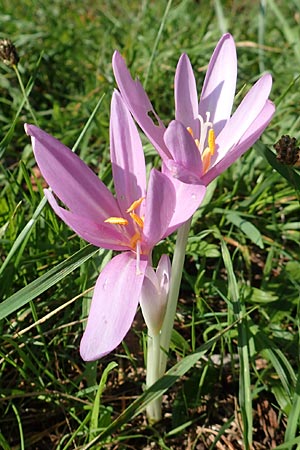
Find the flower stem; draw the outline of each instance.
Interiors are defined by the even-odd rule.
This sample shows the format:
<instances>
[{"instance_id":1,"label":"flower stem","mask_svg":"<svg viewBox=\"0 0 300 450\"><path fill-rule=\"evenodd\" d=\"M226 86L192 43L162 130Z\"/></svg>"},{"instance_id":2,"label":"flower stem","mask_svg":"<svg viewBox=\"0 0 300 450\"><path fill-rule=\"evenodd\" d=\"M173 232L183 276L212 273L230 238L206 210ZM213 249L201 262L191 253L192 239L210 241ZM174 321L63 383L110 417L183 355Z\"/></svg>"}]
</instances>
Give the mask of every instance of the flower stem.
<instances>
[{"instance_id":1,"label":"flower stem","mask_svg":"<svg viewBox=\"0 0 300 450\"><path fill-rule=\"evenodd\" d=\"M160 333L153 336L148 333L147 356L147 364L146 385L147 389L154 384L158 380L160 376L159 370L160 366L160 359L161 355L160 346ZM161 408L162 398L161 396L156 399L152 401L147 405L146 412L149 422L152 423L158 422L162 416Z\"/></svg>"},{"instance_id":2,"label":"flower stem","mask_svg":"<svg viewBox=\"0 0 300 450\"><path fill-rule=\"evenodd\" d=\"M148 331L148 335L146 375L146 387L148 388L154 384L165 372L167 363L168 354L175 317L182 274L185 257L186 246L192 218L181 226L178 231L172 266L170 285L167 306L163 323L160 333L153 336ZM162 396L149 403L146 409L147 416L150 424L161 420Z\"/></svg>"},{"instance_id":3,"label":"flower stem","mask_svg":"<svg viewBox=\"0 0 300 450\"><path fill-rule=\"evenodd\" d=\"M16 74L25 102L30 113L35 124L36 125L38 126L38 122L36 118L35 114L30 104L27 93L25 88L19 71L17 65L13 64L13 66L12 66Z\"/></svg>"},{"instance_id":4,"label":"flower stem","mask_svg":"<svg viewBox=\"0 0 300 450\"><path fill-rule=\"evenodd\" d=\"M179 230L178 229L176 244L173 258L171 276L170 287L166 311L164 321L161 329L160 340L160 346L161 350L159 376L161 376L165 373L167 362L168 354L175 317L179 293L181 282L185 256L186 247L192 218L183 224Z\"/></svg>"}]
</instances>

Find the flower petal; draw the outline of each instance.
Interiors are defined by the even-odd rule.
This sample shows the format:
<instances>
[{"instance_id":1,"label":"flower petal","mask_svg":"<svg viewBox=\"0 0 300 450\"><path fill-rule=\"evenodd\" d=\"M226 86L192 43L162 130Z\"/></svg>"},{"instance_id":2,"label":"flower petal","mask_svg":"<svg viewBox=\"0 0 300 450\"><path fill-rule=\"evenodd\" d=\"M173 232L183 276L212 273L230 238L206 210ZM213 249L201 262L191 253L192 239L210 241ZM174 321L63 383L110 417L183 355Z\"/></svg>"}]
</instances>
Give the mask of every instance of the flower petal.
<instances>
[{"instance_id":1,"label":"flower petal","mask_svg":"<svg viewBox=\"0 0 300 450\"><path fill-rule=\"evenodd\" d=\"M89 218L67 210L58 205L51 191L45 188L44 192L50 205L57 215L72 229L82 238L94 245L103 248L117 250L129 250L130 248L124 240L124 235L120 232L116 231L115 227L109 224L102 223L98 220L94 220Z\"/></svg>"},{"instance_id":2,"label":"flower petal","mask_svg":"<svg viewBox=\"0 0 300 450\"><path fill-rule=\"evenodd\" d=\"M174 187L176 194L176 205L175 210L164 237L168 236L190 218L201 204L204 198L206 192L206 188L203 183L202 179L193 180L192 184L183 182L169 175L172 183ZM168 172L166 167L163 167L164 173Z\"/></svg>"},{"instance_id":3,"label":"flower petal","mask_svg":"<svg viewBox=\"0 0 300 450\"><path fill-rule=\"evenodd\" d=\"M186 54L182 54L177 65L174 84L175 108L175 118L179 121L186 127L191 127L196 137L199 133L198 106L198 98L195 78L193 72L192 66L188 57Z\"/></svg>"},{"instance_id":4,"label":"flower petal","mask_svg":"<svg viewBox=\"0 0 300 450\"><path fill-rule=\"evenodd\" d=\"M31 136L33 149L36 160L44 178L60 200L71 210L76 213L94 220L100 219L104 219L110 216L116 216L120 215L119 209L113 196L107 188L101 181L76 154L56 139L42 130L35 126L26 124L25 129L26 133Z\"/></svg>"},{"instance_id":5,"label":"flower petal","mask_svg":"<svg viewBox=\"0 0 300 450\"><path fill-rule=\"evenodd\" d=\"M270 122L275 111L275 106L271 101L267 100L266 104L260 113L251 125L238 143L202 177L202 181L207 185L216 177L223 172L257 141L264 130Z\"/></svg>"},{"instance_id":6,"label":"flower petal","mask_svg":"<svg viewBox=\"0 0 300 450\"><path fill-rule=\"evenodd\" d=\"M132 254L126 252L116 256L107 264L99 276L95 287L87 324L80 346L80 353L83 360L88 361L95 360L104 356L116 348L121 342L127 333L131 325L134 318L139 300L145 272L148 262L145 260L140 261L139 267L140 271L137 273L136 261Z\"/></svg>"},{"instance_id":7,"label":"flower petal","mask_svg":"<svg viewBox=\"0 0 300 450\"><path fill-rule=\"evenodd\" d=\"M167 160L164 165L168 170L169 175L176 179L181 181L184 183L192 184L199 183L199 178L201 174L201 172L195 173L195 172L185 168L181 163L177 163L176 161L172 160ZM164 174L167 171L163 171Z\"/></svg>"},{"instance_id":8,"label":"flower petal","mask_svg":"<svg viewBox=\"0 0 300 450\"><path fill-rule=\"evenodd\" d=\"M146 184L146 174L144 152L138 132L133 120L119 93L116 90L113 94L111 105L110 132L110 149L114 182L118 202L121 210L124 214L131 204L138 199L145 196Z\"/></svg>"},{"instance_id":9,"label":"flower petal","mask_svg":"<svg viewBox=\"0 0 300 450\"><path fill-rule=\"evenodd\" d=\"M160 241L165 234L176 208L176 193L172 183L168 176L152 168L150 175L147 192L146 202L145 219L143 234L148 248L151 248Z\"/></svg>"},{"instance_id":10,"label":"flower petal","mask_svg":"<svg viewBox=\"0 0 300 450\"><path fill-rule=\"evenodd\" d=\"M226 123L230 116L231 112L236 88L237 68L237 60L235 44L231 35L227 33L222 36L215 49L210 60L204 82L199 105L199 113L205 121L207 112L210 112L210 120L214 125L214 130L217 136Z\"/></svg>"},{"instance_id":11,"label":"flower petal","mask_svg":"<svg viewBox=\"0 0 300 450\"><path fill-rule=\"evenodd\" d=\"M192 173L199 177L202 172L202 163L201 156L199 150L196 145L194 139L183 124L177 120L171 122L168 127L165 133L164 138L166 144L171 154L173 159L179 164L186 168Z\"/></svg>"},{"instance_id":12,"label":"flower petal","mask_svg":"<svg viewBox=\"0 0 300 450\"><path fill-rule=\"evenodd\" d=\"M170 258L166 255L161 256L156 272L154 271L152 267L148 266L146 271L141 293L140 303L143 315L144 318L149 331L152 336L158 334L162 325L164 318L168 295L171 270Z\"/></svg>"},{"instance_id":13,"label":"flower petal","mask_svg":"<svg viewBox=\"0 0 300 450\"><path fill-rule=\"evenodd\" d=\"M246 131L257 118L263 109L269 96L272 84L272 78L270 74L266 74L260 78L250 90L228 122L216 139L216 143L218 150L216 153L215 161L212 160L212 164L216 163L224 157L228 150L238 143Z\"/></svg>"},{"instance_id":14,"label":"flower petal","mask_svg":"<svg viewBox=\"0 0 300 450\"><path fill-rule=\"evenodd\" d=\"M163 136L165 129L165 127L154 110L154 109L148 97L141 84L138 80L134 81L131 76L126 66L125 62L118 51L115 51L113 56L112 63L114 73L117 84L123 98L128 108L133 116L154 146L160 154L163 159L170 156L163 140ZM155 119L155 123L151 117L151 116Z\"/></svg>"}]
</instances>

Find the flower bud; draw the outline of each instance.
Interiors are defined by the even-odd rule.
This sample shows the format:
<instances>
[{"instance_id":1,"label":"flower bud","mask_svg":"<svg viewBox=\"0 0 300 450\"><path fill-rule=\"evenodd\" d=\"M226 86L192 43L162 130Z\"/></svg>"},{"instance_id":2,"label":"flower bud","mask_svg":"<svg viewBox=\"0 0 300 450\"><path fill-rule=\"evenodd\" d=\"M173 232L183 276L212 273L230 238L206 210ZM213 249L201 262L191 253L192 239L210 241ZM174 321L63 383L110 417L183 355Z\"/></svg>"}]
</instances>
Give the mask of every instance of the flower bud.
<instances>
[{"instance_id":1,"label":"flower bud","mask_svg":"<svg viewBox=\"0 0 300 450\"><path fill-rule=\"evenodd\" d=\"M160 331L164 319L169 291L171 269L170 258L166 255L162 255L155 272L151 266L147 268L141 293L140 303L145 322L151 335L157 335Z\"/></svg>"}]
</instances>

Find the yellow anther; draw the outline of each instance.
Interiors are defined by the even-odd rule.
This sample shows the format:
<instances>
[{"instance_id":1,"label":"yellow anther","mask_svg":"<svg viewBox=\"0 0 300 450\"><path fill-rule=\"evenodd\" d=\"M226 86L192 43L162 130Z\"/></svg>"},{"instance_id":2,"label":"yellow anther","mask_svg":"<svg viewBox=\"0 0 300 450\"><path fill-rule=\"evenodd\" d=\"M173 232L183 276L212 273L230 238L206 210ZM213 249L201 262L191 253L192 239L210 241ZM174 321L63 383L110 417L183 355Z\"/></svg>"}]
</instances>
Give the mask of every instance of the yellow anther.
<instances>
[{"instance_id":1,"label":"yellow anther","mask_svg":"<svg viewBox=\"0 0 300 450\"><path fill-rule=\"evenodd\" d=\"M107 223L119 225L123 225L124 226L128 225L128 220L125 219L121 217L109 217L103 222Z\"/></svg>"},{"instance_id":2,"label":"yellow anther","mask_svg":"<svg viewBox=\"0 0 300 450\"><path fill-rule=\"evenodd\" d=\"M193 131L191 127L187 127L187 131L189 132L192 137L194 137L194 135Z\"/></svg>"},{"instance_id":3,"label":"yellow anther","mask_svg":"<svg viewBox=\"0 0 300 450\"><path fill-rule=\"evenodd\" d=\"M146 198L144 197L142 197L132 203L130 207L128 208L126 212L130 213L139 207L144 199Z\"/></svg>"},{"instance_id":4,"label":"yellow anther","mask_svg":"<svg viewBox=\"0 0 300 450\"><path fill-rule=\"evenodd\" d=\"M143 228L144 224L144 223L143 219L133 212L131 212L130 215L131 217L137 225L141 228Z\"/></svg>"},{"instance_id":5,"label":"yellow anther","mask_svg":"<svg viewBox=\"0 0 300 450\"><path fill-rule=\"evenodd\" d=\"M140 241L141 237L139 233L135 233L133 237L130 240L130 247L134 250L136 250L137 244Z\"/></svg>"},{"instance_id":6,"label":"yellow anther","mask_svg":"<svg viewBox=\"0 0 300 450\"><path fill-rule=\"evenodd\" d=\"M194 140L197 147L199 150L200 144L200 143L199 139L196 139Z\"/></svg>"},{"instance_id":7,"label":"yellow anther","mask_svg":"<svg viewBox=\"0 0 300 450\"><path fill-rule=\"evenodd\" d=\"M202 159L203 174L205 174L209 168L210 167L212 152L211 154L211 149L208 147L206 147L206 148L203 152L201 157Z\"/></svg>"},{"instance_id":8,"label":"yellow anther","mask_svg":"<svg viewBox=\"0 0 300 450\"><path fill-rule=\"evenodd\" d=\"M213 155L214 154L216 145L215 144L215 134L213 129L211 128L208 133L208 144L211 155Z\"/></svg>"}]
</instances>

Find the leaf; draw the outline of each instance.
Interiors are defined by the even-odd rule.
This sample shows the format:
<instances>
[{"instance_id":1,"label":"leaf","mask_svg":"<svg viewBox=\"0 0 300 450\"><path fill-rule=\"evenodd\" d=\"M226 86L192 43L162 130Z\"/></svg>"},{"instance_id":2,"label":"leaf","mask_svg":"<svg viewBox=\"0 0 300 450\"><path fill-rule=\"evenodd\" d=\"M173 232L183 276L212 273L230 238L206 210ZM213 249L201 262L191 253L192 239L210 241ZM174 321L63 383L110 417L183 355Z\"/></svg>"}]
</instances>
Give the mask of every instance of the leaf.
<instances>
[{"instance_id":1,"label":"leaf","mask_svg":"<svg viewBox=\"0 0 300 450\"><path fill-rule=\"evenodd\" d=\"M257 228L250 222L244 218L239 214L235 212L229 212L226 216L227 220L233 224L241 230L245 235L248 238L256 245L263 249L264 247L261 234Z\"/></svg>"},{"instance_id":2,"label":"leaf","mask_svg":"<svg viewBox=\"0 0 300 450\"><path fill-rule=\"evenodd\" d=\"M90 423L90 439L94 438L97 434L99 418L100 406L101 396L106 386L107 378L110 371L111 371L119 365L117 363L113 361L114 362L110 362L103 372L98 388L95 400L94 400Z\"/></svg>"},{"instance_id":3,"label":"leaf","mask_svg":"<svg viewBox=\"0 0 300 450\"><path fill-rule=\"evenodd\" d=\"M231 326L223 330L201 346L198 351L187 356L167 371L165 375L156 382L139 397L134 401L131 404L126 410L117 417L118 418L93 440L83 447L83 450L87 450L93 448L96 443L100 442L105 438L111 435L124 424L129 422L134 417L143 411L149 403L160 397L165 392L182 376L201 359L214 344L217 341L230 329L236 325L234 322Z\"/></svg>"},{"instance_id":4,"label":"leaf","mask_svg":"<svg viewBox=\"0 0 300 450\"><path fill-rule=\"evenodd\" d=\"M98 249L91 245L88 245L83 248L61 263L11 296L0 304L0 320L6 317L19 309L57 283L72 272L96 253Z\"/></svg>"}]
</instances>

